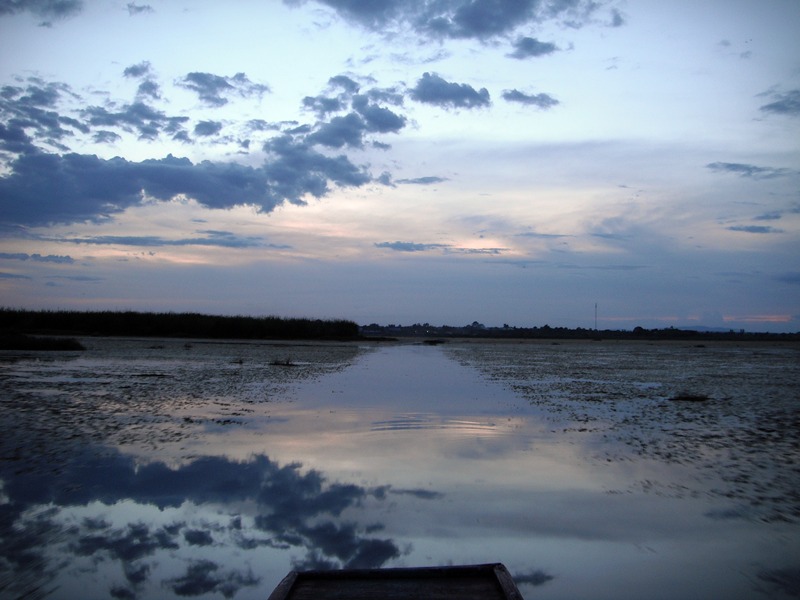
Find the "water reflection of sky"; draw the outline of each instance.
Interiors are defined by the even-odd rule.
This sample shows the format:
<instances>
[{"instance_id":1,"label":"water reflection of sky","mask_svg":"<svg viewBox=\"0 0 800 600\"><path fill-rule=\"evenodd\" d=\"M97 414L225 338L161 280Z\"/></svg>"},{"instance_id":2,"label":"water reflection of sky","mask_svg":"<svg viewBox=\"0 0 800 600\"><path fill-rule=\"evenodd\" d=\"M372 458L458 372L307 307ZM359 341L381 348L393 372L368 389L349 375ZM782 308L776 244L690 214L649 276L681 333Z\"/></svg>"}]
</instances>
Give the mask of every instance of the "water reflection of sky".
<instances>
[{"instance_id":1,"label":"water reflection of sky","mask_svg":"<svg viewBox=\"0 0 800 600\"><path fill-rule=\"evenodd\" d=\"M740 597L790 596L797 591L798 539L794 525L761 523L742 518L737 506L703 492L704 484L692 470L647 459L606 462L586 459L591 454L580 436L554 432L536 409L509 389L452 360L439 347L391 346L344 358L343 368L328 368L308 379L295 373L275 375L291 402L254 403L242 390L275 393L271 383L231 366L230 353L204 348L201 361L205 370L225 362L193 403L170 403L170 389L183 398L183 377L199 378L192 356L171 362L170 372L186 373L161 382L156 359L141 368L160 384L146 388L160 399L155 422L122 421L118 428L135 427L162 435L178 425L190 427L191 435L166 436L150 447L140 435L68 442L69 432L59 431L59 455L43 462L31 457L45 433L32 430L3 445L0 527L3 543L0 592L39 590L40 596L139 598L184 597L265 598L289 568L363 567L505 562L528 598ZM52 378L66 381L73 394L62 397L62 406L103 389L85 384L88 378L107 384L116 380L97 357L90 374L73 362L62 372L54 362L50 376L31 382L27 394L15 389L16 407L65 391ZM32 365L4 371L3 386L23 388L24 373L41 375ZM269 362L247 347L236 354L262 367ZM124 374L126 365L117 362L109 370ZM650 481L654 485L647 491L631 484ZM140 411L142 397L132 403Z\"/></svg>"}]
</instances>

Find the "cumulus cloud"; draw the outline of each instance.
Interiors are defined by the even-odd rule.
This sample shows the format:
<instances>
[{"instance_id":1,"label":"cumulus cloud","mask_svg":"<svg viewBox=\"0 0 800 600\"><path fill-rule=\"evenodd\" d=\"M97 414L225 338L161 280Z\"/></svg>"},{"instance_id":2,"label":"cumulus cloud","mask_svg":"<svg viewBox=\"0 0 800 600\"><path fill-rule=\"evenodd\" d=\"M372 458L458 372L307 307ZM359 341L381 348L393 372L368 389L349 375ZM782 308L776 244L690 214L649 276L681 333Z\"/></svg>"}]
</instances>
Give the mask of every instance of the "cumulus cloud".
<instances>
[{"instance_id":1,"label":"cumulus cloud","mask_svg":"<svg viewBox=\"0 0 800 600\"><path fill-rule=\"evenodd\" d=\"M83 10L83 0L4 0L0 2L0 17L26 12L31 13L38 17L45 19L61 19L78 14ZM44 22L45 25L50 23Z\"/></svg>"},{"instance_id":2,"label":"cumulus cloud","mask_svg":"<svg viewBox=\"0 0 800 600\"><path fill-rule=\"evenodd\" d=\"M142 101L122 106L119 110L112 110L99 106L91 106L81 111L84 117L90 125L97 127L118 127L124 131L137 133L140 139L153 140L157 138L163 133L175 136L184 132L184 125L189 121L189 117L181 116L170 116L163 112L154 108Z\"/></svg>"},{"instance_id":3,"label":"cumulus cloud","mask_svg":"<svg viewBox=\"0 0 800 600\"><path fill-rule=\"evenodd\" d=\"M783 168L763 167L750 164L740 163L714 162L706 165L707 168L715 172L730 173L736 174L742 177L757 179L764 179L778 177L790 174L791 170Z\"/></svg>"},{"instance_id":4,"label":"cumulus cloud","mask_svg":"<svg viewBox=\"0 0 800 600\"><path fill-rule=\"evenodd\" d=\"M221 122L207 120L205 121L201 121L196 124L194 130L195 135L205 137L213 136L219 133L223 126Z\"/></svg>"},{"instance_id":5,"label":"cumulus cloud","mask_svg":"<svg viewBox=\"0 0 800 600\"><path fill-rule=\"evenodd\" d=\"M10 163L12 174L0 179L0 213L6 223L32 225L100 220L142 202L143 193L159 200L168 200L179 195L189 196L208 208L225 209L240 205L252 205L267 213L285 201L303 205L305 195L320 197L329 191L329 182L344 186L359 186L371 181L370 176L343 156L331 157L321 154L285 135L270 141L265 147L271 158L260 168L237 164L205 161L195 164L185 158L168 157L134 162L119 157L106 160L93 155L28 153Z\"/></svg>"},{"instance_id":6,"label":"cumulus cloud","mask_svg":"<svg viewBox=\"0 0 800 600\"><path fill-rule=\"evenodd\" d=\"M800 88L783 93L775 92L769 94L774 100L767 104L761 106L760 109L763 112L789 116L800 116Z\"/></svg>"},{"instance_id":7,"label":"cumulus cloud","mask_svg":"<svg viewBox=\"0 0 800 600\"><path fill-rule=\"evenodd\" d=\"M572 27L579 27L591 20L596 12L603 7L603 3L590 0L454 0L446 2L435 0L408 0L392 2L354 2L350 0L317 0L318 4L328 6L344 19L367 29L381 33L388 34L401 30L411 31L423 38L434 40L445 38L458 39L468 38L486 41L508 35L520 28L554 20ZM618 11L612 10L610 17L612 26L620 26L624 21ZM305 0L284 0L286 4L293 5L303 4Z\"/></svg>"},{"instance_id":8,"label":"cumulus cloud","mask_svg":"<svg viewBox=\"0 0 800 600\"><path fill-rule=\"evenodd\" d=\"M129 77L138 78L147 76L151 74L151 65L149 61L143 61L143 62L130 66L124 69L123 74L125 77Z\"/></svg>"},{"instance_id":9,"label":"cumulus cloud","mask_svg":"<svg viewBox=\"0 0 800 600\"><path fill-rule=\"evenodd\" d=\"M192 72L175 82L180 86L191 90L197 93L200 100L209 105L219 107L228 103L228 96L233 94L241 97L260 96L270 91L269 86L251 82L244 73L238 73L231 77L221 76L203 72Z\"/></svg>"},{"instance_id":10,"label":"cumulus cloud","mask_svg":"<svg viewBox=\"0 0 800 600\"><path fill-rule=\"evenodd\" d=\"M468 84L461 84L447 81L437 74L425 72L410 93L411 98L419 102L436 105L446 108L478 108L490 105L490 96L486 88L482 88L478 91Z\"/></svg>"},{"instance_id":11,"label":"cumulus cloud","mask_svg":"<svg viewBox=\"0 0 800 600\"><path fill-rule=\"evenodd\" d=\"M63 142L74 135L75 131L85 133L89 131L86 125L75 119L61 115L55 110L64 96L75 97L70 87L65 84L52 82L45 82L35 77L29 77L24 86L3 86L0 93L0 149L12 152L27 152L33 150L35 138L48 145L61 149L65 148Z\"/></svg>"},{"instance_id":12,"label":"cumulus cloud","mask_svg":"<svg viewBox=\"0 0 800 600\"><path fill-rule=\"evenodd\" d=\"M541 109L549 109L559 104L559 101L546 93L528 95L518 90L514 89L504 91L502 95L503 99L509 102L514 102L530 106L535 106Z\"/></svg>"},{"instance_id":13,"label":"cumulus cloud","mask_svg":"<svg viewBox=\"0 0 800 600\"><path fill-rule=\"evenodd\" d=\"M543 56L556 52L558 49L554 43L548 42L542 42L534 38L528 37L519 37L513 44L514 51L508 55L513 58L520 59Z\"/></svg>"}]
</instances>

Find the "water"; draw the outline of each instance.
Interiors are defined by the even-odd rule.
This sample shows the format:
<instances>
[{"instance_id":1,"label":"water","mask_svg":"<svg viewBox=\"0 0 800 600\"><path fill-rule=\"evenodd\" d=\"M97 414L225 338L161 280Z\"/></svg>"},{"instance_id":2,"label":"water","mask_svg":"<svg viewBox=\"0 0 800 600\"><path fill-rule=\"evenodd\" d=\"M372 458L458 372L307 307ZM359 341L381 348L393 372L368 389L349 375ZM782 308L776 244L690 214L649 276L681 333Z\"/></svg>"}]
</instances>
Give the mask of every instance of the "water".
<instances>
[{"instance_id":1,"label":"water","mask_svg":"<svg viewBox=\"0 0 800 600\"><path fill-rule=\"evenodd\" d=\"M504 562L528 598L800 598L800 437L798 348L788 345L585 343L453 343L441 345L199 343L180 341L86 339L87 352L17 356L6 352L0 365L0 439L0 595L58 598L265 598L291 568L385 567ZM703 402L672 401L682 392L709 397Z\"/></svg>"}]
</instances>

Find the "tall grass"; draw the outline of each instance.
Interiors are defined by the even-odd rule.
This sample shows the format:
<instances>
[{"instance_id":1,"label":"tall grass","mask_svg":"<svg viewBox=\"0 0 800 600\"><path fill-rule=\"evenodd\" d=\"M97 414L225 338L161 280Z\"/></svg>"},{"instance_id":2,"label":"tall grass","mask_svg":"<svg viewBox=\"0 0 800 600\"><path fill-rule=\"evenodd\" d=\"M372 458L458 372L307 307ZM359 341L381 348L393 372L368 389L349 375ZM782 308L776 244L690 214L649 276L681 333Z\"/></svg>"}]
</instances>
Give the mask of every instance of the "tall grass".
<instances>
[{"instance_id":1,"label":"tall grass","mask_svg":"<svg viewBox=\"0 0 800 600\"><path fill-rule=\"evenodd\" d=\"M45 334L123 336L252 339L306 339L343 340L356 339L360 333L357 323L345 320L328 320L296 318L236 316L222 316L193 313L155 313L128 311L80 311L48 310L34 311L18 309L2 308L0 312L0 331L24 333L41 333Z\"/></svg>"}]
</instances>

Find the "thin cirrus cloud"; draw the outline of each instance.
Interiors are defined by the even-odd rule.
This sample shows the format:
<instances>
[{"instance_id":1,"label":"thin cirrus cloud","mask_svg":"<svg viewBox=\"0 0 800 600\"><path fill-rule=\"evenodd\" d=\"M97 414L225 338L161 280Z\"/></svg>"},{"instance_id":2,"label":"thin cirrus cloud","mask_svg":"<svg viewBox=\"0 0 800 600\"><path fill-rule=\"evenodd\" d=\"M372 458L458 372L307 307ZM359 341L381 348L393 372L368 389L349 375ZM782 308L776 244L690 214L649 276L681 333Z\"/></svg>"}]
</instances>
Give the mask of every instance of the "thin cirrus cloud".
<instances>
[{"instance_id":1,"label":"thin cirrus cloud","mask_svg":"<svg viewBox=\"0 0 800 600\"><path fill-rule=\"evenodd\" d=\"M32 254L24 253L0 253L0 260L15 260L47 263L68 264L72 264L76 261L72 257L65 255L44 255L37 253Z\"/></svg>"},{"instance_id":2,"label":"thin cirrus cloud","mask_svg":"<svg viewBox=\"0 0 800 600\"><path fill-rule=\"evenodd\" d=\"M769 94L773 99L773 101L761 106L760 109L763 112L794 117L800 117L800 89L794 89L787 92L773 92Z\"/></svg>"},{"instance_id":3,"label":"thin cirrus cloud","mask_svg":"<svg viewBox=\"0 0 800 600\"><path fill-rule=\"evenodd\" d=\"M789 169L781 168L765 167L749 164L742 163L714 162L706 165L707 168L715 172L730 173L738 175L742 177L757 179L766 179L784 176L793 173Z\"/></svg>"}]
</instances>

